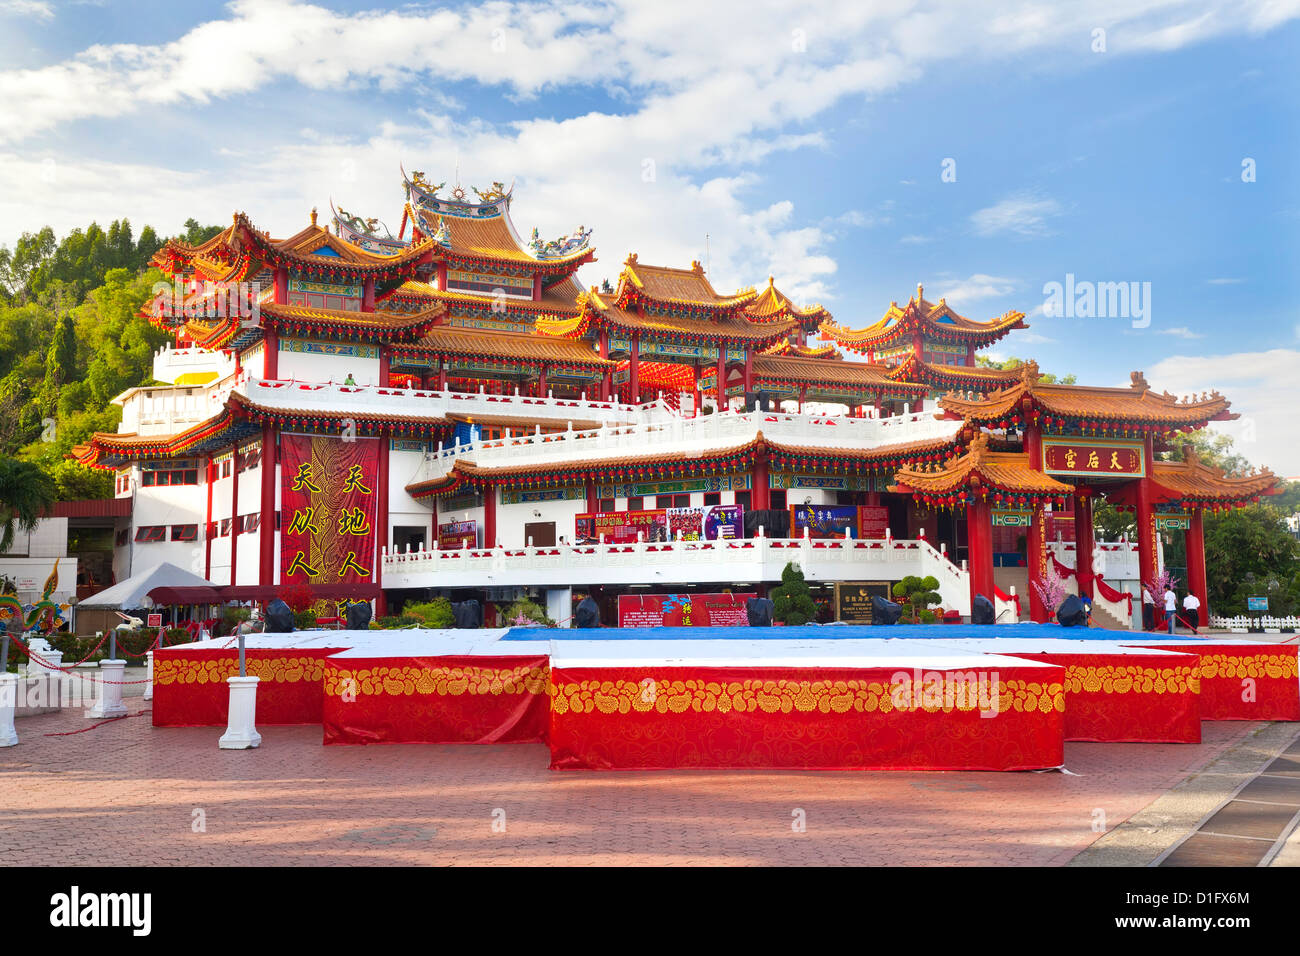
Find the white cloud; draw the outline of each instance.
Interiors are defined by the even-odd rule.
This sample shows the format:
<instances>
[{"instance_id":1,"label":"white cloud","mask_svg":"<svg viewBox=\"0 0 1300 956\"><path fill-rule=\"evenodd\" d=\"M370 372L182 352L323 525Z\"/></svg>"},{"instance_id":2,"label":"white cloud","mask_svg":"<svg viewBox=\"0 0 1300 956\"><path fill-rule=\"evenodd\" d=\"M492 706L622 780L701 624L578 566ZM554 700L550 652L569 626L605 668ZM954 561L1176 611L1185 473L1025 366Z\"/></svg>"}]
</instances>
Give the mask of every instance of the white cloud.
<instances>
[{"instance_id":1,"label":"white cloud","mask_svg":"<svg viewBox=\"0 0 1300 956\"><path fill-rule=\"evenodd\" d=\"M1197 339L1204 338L1204 334L1195 332L1186 327L1175 327L1164 329L1153 329L1157 334L1168 335L1186 339Z\"/></svg>"},{"instance_id":2,"label":"white cloud","mask_svg":"<svg viewBox=\"0 0 1300 956\"><path fill-rule=\"evenodd\" d=\"M1014 292L1018 284L1016 279L977 273L963 279L939 279L933 292L927 291L927 298L935 302L940 295L955 310L960 312L965 304L992 298L1001 298Z\"/></svg>"},{"instance_id":3,"label":"white cloud","mask_svg":"<svg viewBox=\"0 0 1300 956\"><path fill-rule=\"evenodd\" d=\"M40 20L51 20L54 16L54 11L50 3L40 0L0 0L0 16L28 17Z\"/></svg>"},{"instance_id":4,"label":"white cloud","mask_svg":"<svg viewBox=\"0 0 1300 956\"><path fill-rule=\"evenodd\" d=\"M1226 285L1239 284L1245 281L1243 278L1213 278L1206 280L1207 283L1213 285Z\"/></svg>"},{"instance_id":5,"label":"white cloud","mask_svg":"<svg viewBox=\"0 0 1300 956\"><path fill-rule=\"evenodd\" d=\"M983 236L1012 235L1028 238L1037 238L1050 234L1048 220L1061 214L1061 206L1056 200L1031 194L1020 194L1006 198L991 206L976 211L970 218L976 233Z\"/></svg>"},{"instance_id":6,"label":"white cloud","mask_svg":"<svg viewBox=\"0 0 1300 956\"><path fill-rule=\"evenodd\" d=\"M1242 416L1233 422L1213 423L1212 429L1232 436L1237 450L1251 461L1284 475L1300 474L1300 444L1296 444L1294 420L1296 396L1295 369L1300 362L1300 351L1293 349L1274 349L1268 351L1205 356L1172 356L1162 360L1145 373L1154 388L1181 395L1217 389L1232 402L1231 410Z\"/></svg>"}]
</instances>

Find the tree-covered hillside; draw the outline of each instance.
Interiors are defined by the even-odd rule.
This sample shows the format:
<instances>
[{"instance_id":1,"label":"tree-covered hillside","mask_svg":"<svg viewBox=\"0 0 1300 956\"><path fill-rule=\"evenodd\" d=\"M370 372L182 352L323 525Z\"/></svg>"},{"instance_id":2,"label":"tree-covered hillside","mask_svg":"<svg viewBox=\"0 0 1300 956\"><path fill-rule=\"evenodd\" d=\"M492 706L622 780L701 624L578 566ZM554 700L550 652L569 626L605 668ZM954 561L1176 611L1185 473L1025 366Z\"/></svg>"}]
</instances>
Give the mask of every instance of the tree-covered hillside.
<instances>
[{"instance_id":1,"label":"tree-covered hillside","mask_svg":"<svg viewBox=\"0 0 1300 956\"><path fill-rule=\"evenodd\" d=\"M164 241L147 225L136 239L129 221L123 218L105 230L95 223L58 241L52 229L23 234L12 250L0 245L0 456L35 462L54 479L61 500L112 496L112 476L82 468L64 457L94 431L115 431L121 411L109 402L124 389L151 382L153 352L170 337L136 316L163 275L148 262ZM195 244L213 236L221 227L202 227L191 218L182 237Z\"/></svg>"}]
</instances>

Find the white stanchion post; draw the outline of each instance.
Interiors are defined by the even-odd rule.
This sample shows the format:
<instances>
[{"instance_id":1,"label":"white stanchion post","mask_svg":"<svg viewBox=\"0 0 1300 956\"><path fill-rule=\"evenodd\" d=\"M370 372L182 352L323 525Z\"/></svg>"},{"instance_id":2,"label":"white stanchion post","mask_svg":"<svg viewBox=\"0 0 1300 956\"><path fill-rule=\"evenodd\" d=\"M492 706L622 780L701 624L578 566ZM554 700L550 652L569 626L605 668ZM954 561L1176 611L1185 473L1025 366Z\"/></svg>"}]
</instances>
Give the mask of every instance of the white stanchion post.
<instances>
[{"instance_id":1,"label":"white stanchion post","mask_svg":"<svg viewBox=\"0 0 1300 956\"><path fill-rule=\"evenodd\" d=\"M19 741L14 722L17 703L17 695L20 677L6 673L0 673L0 747L8 747L16 745Z\"/></svg>"},{"instance_id":2,"label":"white stanchion post","mask_svg":"<svg viewBox=\"0 0 1300 956\"><path fill-rule=\"evenodd\" d=\"M83 715L88 719L124 716L128 711L122 700L122 682L126 661L111 659L100 661L100 693L94 705Z\"/></svg>"},{"instance_id":3,"label":"white stanchion post","mask_svg":"<svg viewBox=\"0 0 1300 956\"><path fill-rule=\"evenodd\" d=\"M255 726L256 692L260 678L254 676L228 677L229 693L229 714L227 731L219 740L219 749L247 749L259 747L262 739Z\"/></svg>"},{"instance_id":4,"label":"white stanchion post","mask_svg":"<svg viewBox=\"0 0 1300 956\"><path fill-rule=\"evenodd\" d=\"M146 682L142 699L145 700L153 700L154 656L154 652L149 650L146 654Z\"/></svg>"},{"instance_id":5,"label":"white stanchion post","mask_svg":"<svg viewBox=\"0 0 1300 956\"><path fill-rule=\"evenodd\" d=\"M27 676L35 676L44 672L45 668L35 658L47 659L52 648L46 639L38 637L32 637L28 643L28 659L24 669Z\"/></svg>"},{"instance_id":6,"label":"white stanchion post","mask_svg":"<svg viewBox=\"0 0 1300 956\"><path fill-rule=\"evenodd\" d=\"M62 709L64 701L65 675L61 672L63 653L56 650L51 650L42 656L46 666L41 666L41 671L47 675L48 686L51 702Z\"/></svg>"}]
</instances>

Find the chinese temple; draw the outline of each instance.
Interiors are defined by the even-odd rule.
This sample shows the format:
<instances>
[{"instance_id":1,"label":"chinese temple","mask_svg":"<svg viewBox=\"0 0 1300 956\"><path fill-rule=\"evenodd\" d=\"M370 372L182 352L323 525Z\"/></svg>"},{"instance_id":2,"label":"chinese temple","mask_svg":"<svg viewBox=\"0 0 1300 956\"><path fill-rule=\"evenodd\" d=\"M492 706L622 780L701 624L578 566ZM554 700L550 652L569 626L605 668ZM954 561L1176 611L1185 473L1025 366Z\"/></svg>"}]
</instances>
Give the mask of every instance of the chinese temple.
<instances>
[{"instance_id":1,"label":"chinese temple","mask_svg":"<svg viewBox=\"0 0 1300 956\"><path fill-rule=\"evenodd\" d=\"M1008 370L979 364L978 353L1026 325L1021 311L977 321L916 293L863 329L840 325L822 305L798 305L769 278L733 292L718 291L702 266L650 265L629 253L612 279L584 288L576 274L597 262L590 228L553 239L523 238L512 223L513 185L468 191L403 171L398 228L335 207L286 239L275 239L242 213L201 246L171 239L153 259L169 280L142 313L176 340L155 357L154 384L122 393L119 431L97 434L74 452L81 464L114 472L117 496L132 503L116 534L117 577L169 560L226 587L230 597L261 601L288 587L308 587L317 596L373 600L380 615L434 595L499 603L530 596L564 622L578 596L596 596L607 624L618 623L620 600L678 593L765 592L794 560L825 600L824 619L839 617L836 585L862 582L882 590L906 575L935 576L946 613L969 617L974 596L985 595L1010 616L1049 619L1038 584L1054 572L1125 628L1133 623L1133 597L1161 571L1162 535L1187 536L1187 582L1208 617L1202 531L1204 511L1244 505L1274 491L1270 472L1228 478L1181 448L1188 433L1236 416L1219 393L1181 398L1154 390L1137 371L1126 388L1047 384L1033 362ZM1091 513L1098 498L1136 513L1136 542L1096 542Z\"/></svg>"}]
</instances>

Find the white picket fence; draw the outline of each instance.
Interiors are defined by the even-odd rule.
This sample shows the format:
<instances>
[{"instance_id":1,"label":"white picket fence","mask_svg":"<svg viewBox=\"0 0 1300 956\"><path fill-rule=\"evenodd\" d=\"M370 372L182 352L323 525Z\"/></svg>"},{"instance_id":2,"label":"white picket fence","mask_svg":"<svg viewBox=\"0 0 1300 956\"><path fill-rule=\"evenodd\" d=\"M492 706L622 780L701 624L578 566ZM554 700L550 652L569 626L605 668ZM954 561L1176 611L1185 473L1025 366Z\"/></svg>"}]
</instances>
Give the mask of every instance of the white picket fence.
<instances>
[{"instance_id":1,"label":"white picket fence","mask_svg":"<svg viewBox=\"0 0 1300 956\"><path fill-rule=\"evenodd\" d=\"M1209 618L1211 627L1226 629L1236 632L1247 632L1250 627L1262 627L1267 631L1277 631L1300 628L1300 618L1294 615L1282 617L1267 615L1240 615L1232 617L1213 615Z\"/></svg>"}]
</instances>

